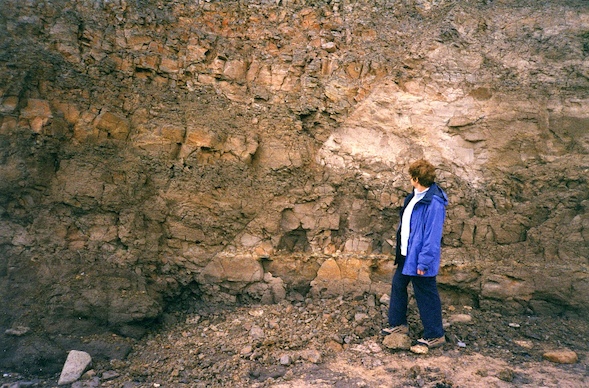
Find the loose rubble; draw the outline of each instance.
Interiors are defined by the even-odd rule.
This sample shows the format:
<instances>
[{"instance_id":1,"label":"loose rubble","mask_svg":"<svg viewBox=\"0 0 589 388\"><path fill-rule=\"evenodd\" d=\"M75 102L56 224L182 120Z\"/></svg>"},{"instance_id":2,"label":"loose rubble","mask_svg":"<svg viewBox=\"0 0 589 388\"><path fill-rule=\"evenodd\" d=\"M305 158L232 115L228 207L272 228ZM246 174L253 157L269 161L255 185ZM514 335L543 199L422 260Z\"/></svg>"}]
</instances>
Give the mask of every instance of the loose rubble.
<instances>
[{"instance_id":1,"label":"loose rubble","mask_svg":"<svg viewBox=\"0 0 589 388\"><path fill-rule=\"evenodd\" d=\"M291 387L382 387L463 387L474 386L581 387L589 383L589 322L571 317L507 316L466 306L448 306L443 310L448 344L419 354L411 352L407 342L401 349L388 346L395 335L383 336L379 332L386 323L387 303L372 303L374 296L329 299L309 298L302 301L286 300L278 304L234 307L198 306L198 313L188 314L174 313L169 315L164 326L156 328L143 339L136 342L130 355L124 360L97 361L72 387ZM40 381L5 372L0 379L1 388L14 388L22 386L53 386L57 384L57 376ZM415 306L411 302L409 319L410 335L402 340L419 338L421 328ZM518 322L519 328L509 324Z\"/></svg>"}]
</instances>

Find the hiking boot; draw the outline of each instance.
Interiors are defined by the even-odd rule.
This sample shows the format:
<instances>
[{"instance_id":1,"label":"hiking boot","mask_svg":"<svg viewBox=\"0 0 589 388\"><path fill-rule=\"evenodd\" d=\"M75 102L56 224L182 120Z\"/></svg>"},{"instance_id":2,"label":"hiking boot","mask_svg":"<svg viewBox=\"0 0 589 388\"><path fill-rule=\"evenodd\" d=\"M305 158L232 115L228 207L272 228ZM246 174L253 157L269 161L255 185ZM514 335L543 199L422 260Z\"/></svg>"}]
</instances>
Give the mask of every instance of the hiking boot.
<instances>
[{"instance_id":1,"label":"hiking boot","mask_svg":"<svg viewBox=\"0 0 589 388\"><path fill-rule=\"evenodd\" d=\"M400 325L398 326L381 329L383 330L381 331L383 335L398 334L403 334L407 335L409 333L409 329L408 326L404 325Z\"/></svg>"},{"instance_id":2,"label":"hiking boot","mask_svg":"<svg viewBox=\"0 0 589 388\"><path fill-rule=\"evenodd\" d=\"M427 339L422 338L418 340L417 339L417 344L421 344L426 346L431 349L431 348L435 348L443 345L446 343L445 336L441 336L443 337Z\"/></svg>"}]
</instances>

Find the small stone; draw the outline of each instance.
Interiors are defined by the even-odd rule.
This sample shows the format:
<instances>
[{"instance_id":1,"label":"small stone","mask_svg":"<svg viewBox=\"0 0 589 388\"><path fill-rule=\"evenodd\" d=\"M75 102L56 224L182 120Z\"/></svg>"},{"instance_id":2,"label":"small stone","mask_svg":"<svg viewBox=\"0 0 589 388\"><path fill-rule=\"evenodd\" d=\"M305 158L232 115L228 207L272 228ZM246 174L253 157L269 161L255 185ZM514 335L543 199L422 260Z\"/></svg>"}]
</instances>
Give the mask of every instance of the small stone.
<instances>
[{"instance_id":1,"label":"small stone","mask_svg":"<svg viewBox=\"0 0 589 388\"><path fill-rule=\"evenodd\" d=\"M358 345L352 346L350 349L357 352L361 353L365 353L366 354L370 353L370 351L367 346L365 346L360 344Z\"/></svg>"},{"instance_id":2,"label":"small stone","mask_svg":"<svg viewBox=\"0 0 589 388\"><path fill-rule=\"evenodd\" d=\"M58 381L58 385L70 384L76 381L80 378L87 367L91 362L91 357L87 352L73 350L69 352Z\"/></svg>"},{"instance_id":3,"label":"small stone","mask_svg":"<svg viewBox=\"0 0 589 388\"><path fill-rule=\"evenodd\" d=\"M321 47L326 51L330 53L331 53L335 52L337 48L336 49L336 44L333 42L329 42L322 44L322 46Z\"/></svg>"},{"instance_id":4,"label":"small stone","mask_svg":"<svg viewBox=\"0 0 589 388\"><path fill-rule=\"evenodd\" d=\"M354 333L359 337L361 338L365 338L369 336L370 332L370 328L361 324L354 329Z\"/></svg>"},{"instance_id":5,"label":"small stone","mask_svg":"<svg viewBox=\"0 0 589 388\"><path fill-rule=\"evenodd\" d=\"M109 371L105 371L102 375L102 379L105 380L110 380L120 376L118 372L110 370Z\"/></svg>"},{"instance_id":6,"label":"small stone","mask_svg":"<svg viewBox=\"0 0 589 388\"><path fill-rule=\"evenodd\" d=\"M407 377L412 379L416 379L421 373L421 368L419 365L415 365L411 367L410 367L408 371L407 372Z\"/></svg>"},{"instance_id":7,"label":"small stone","mask_svg":"<svg viewBox=\"0 0 589 388\"><path fill-rule=\"evenodd\" d=\"M253 347L251 345L247 345L240 350L240 354L244 356L250 355L252 352L253 351Z\"/></svg>"},{"instance_id":8,"label":"small stone","mask_svg":"<svg viewBox=\"0 0 589 388\"><path fill-rule=\"evenodd\" d=\"M373 342L369 342L367 345L371 352L374 353L378 353L382 352L382 349L377 343Z\"/></svg>"},{"instance_id":9,"label":"small stone","mask_svg":"<svg viewBox=\"0 0 589 388\"><path fill-rule=\"evenodd\" d=\"M386 294L383 294L379 300L379 303L383 305L389 305L390 301L390 296Z\"/></svg>"},{"instance_id":10,"label":"small stone","mask_svg":"<svg viewBox=\"0 0 589 388\"><path fill-rule=\"evenodd\" d=\"M82 375L82 379L89 380L93 378L97 375L96 371L92 369L91 369L87 371Z\"/></svg>"},{"instance_id":11,"label":"small stone","mask_svg":"<svg viewBox=\"0 0 589 388\"><path fill-rule=\"evenodd\" d=\"M271 366L269 367L256 367L250 371L250 376L260 381L264 381L270 379L270 378L275 379L282 377L286 374L286 368L283 366Z\"/></svg>"},{"instance_id":12,"label":"small stone","mask_svg":"<svg viewBox=\"0 0 589 388\"><path fill-rule=\"evenodd\" d=\"M500 371L497 376L500 380L507 382L511 382L513 381L515 377L515 373L513 370L509 369L504 369Z\"/></svg>"},{"instance_id":13,"label":"small stone","mask_svg":"<svg viewBox=\"0 0 589 388\"><path fill-rule=\"evenodd\" d=\"M475 373L480 376L483 377L487 377L488 375L488 371L485 369L480 369L475 372Z\"/></svg>"},{"instance_id":14,"label":"small stone","mask_svg":"<svg viewBox=\"0 0 589 388\"><path fill-rule=\"evenodd\" d=\"M254 325L250 330L250 337L255 340L258 340L263 338L265 334L264 333L263 329L258 326Z\"/></svg>"},{"instance_id":15,"label":"small stone","mask_svg":"<svg viewBox=\"0 0 589 388\"><path fill-rule=\"evenodd\" d=\"M410 351L417 354L427 354L429 351L428 347L426 345L422 345L418 344L410 347Z\"/></svg>"},{"instance_id":16,"label":"small stone","mask_svg":"<svg viewBox=\"0 0 589 388\"><path fill-rule=\"evenodd\" d=\"M248 314L255 317L259 317L263 315L264 314L264 310L260 309L253 309L248 312Z\"/></svg>"},{"instance_id":17,"label":"small stone","mask_svg":"<svg viewBox=\"0 0 589 388\"><path fill-rule=\"evenodd\" d=\"M405 350L410 349L411 345L411 340L408 335L404 334L394 333L385 337L383 341L383 345L389 349L396 350Z\"/></svg>"},{"instance_id":18,"label":"small stone","mask_svg":"<svg viewBox=\"0 0 589 388\"><path fill-rule=\"evenodd\" d=\"M367 319L368 319L368 315L364 313L356 313L354 317L354 320L357 322L361 322Z\"/></svg>"},{"instance_id":19,"label":"small stone","mask_svg":"<svg viewBox=\"0 0 589 388\"><path fill-rule=\"evenodd\" d=\"M451 324L460 323L470 323L472 320L472 316L468 314L455 314L449 317L449 321Z\"/></svg>"},{"instance_id":20,"label":"small stone","mask_svg":"<svg viewBox=\"0 0 589 388\"><path fill-rule=\"evenodd\" d=\"M309 350L302 351L300 355L302 359L303 359L315 364L321 363L322 359L321 353L318 351L313 349L309 349Z\"/></svg>"},{"instance_id":21,"label":"small stone","mask_svg":"<svg viewBox=\"0 0 589 388\"><path fill-rule=\"evenodd\" d=\"M281 365L287 366L291 364L291 359L289 355L284 355L280 357L279 361Z\"/></svg>"},{"instance_id":22,"label":"small stone","mask_svg":"<svg viewBox=\"0 0 589 388\"><path fill-rule=\"evenodd\" d=\"M343 347L341 343L331 340L326 343L326 348L331 350L335 352L339 352L343 351Z\"/></svg>"},{"instance_id":23,"label":"small stone","mask_svg":"<svg viewBox=\"0 0 589 388\"><path fill-rule=\"evenodd\" d=\"M524 340L514 340L513 342L519 346L523 348L529 349L533 348L533 343L532 341Z\"/></svg>"},{"instance_id":24,"label":"small stone","mask_svg":"<svg viewBox=\"0 0 589 388\"><path fill-rule=\"evenodd\" d=\"M513 328L519 328L520 326L519 324L515 323L509 323L509 326Z\"/></svg>"},{"instance_id":25,"label":"small stone","mask_svg":"<svg viewBox=\"0 0 589 388\"><path fill-rule=\"evenodd\" d=\"M547 360L555 363L564 364L575 364L578 360L578 356L576 352L566 349L559 350L549 351L543 354L543 358Z\"/></svg>"},{"instance_id":26,"label":"small stone","mask_svg":"<svg viewBox=\"0 0 589 388\"><path fill-rule=\"evenodd\" d=\"M26 334L30 331L30 328L25 326L17 326L10 329L7 329L5 332L6 335L17 336L22 336Z\"/></svg>"},{"instance_id":27,"label":"small stone","mask_svg":"<svg viewBox=\"0 0 589 388\"><path fill-rule=\"evenodd\" d=\"M195 316L191 316L186 319L186 323L192 325L197 325L201 317L198 315Z\"/></svg>"},{"instance_id":28,"label":"small stone","mask_svg":"<svg viewBox=\"0 0 589 388\"><path fill-rule=\"evenodd\" d=\"M330 339L336 342L341 345L344 342L342 337L338 334L333 334Z\"/></svg>"}]
</instances>

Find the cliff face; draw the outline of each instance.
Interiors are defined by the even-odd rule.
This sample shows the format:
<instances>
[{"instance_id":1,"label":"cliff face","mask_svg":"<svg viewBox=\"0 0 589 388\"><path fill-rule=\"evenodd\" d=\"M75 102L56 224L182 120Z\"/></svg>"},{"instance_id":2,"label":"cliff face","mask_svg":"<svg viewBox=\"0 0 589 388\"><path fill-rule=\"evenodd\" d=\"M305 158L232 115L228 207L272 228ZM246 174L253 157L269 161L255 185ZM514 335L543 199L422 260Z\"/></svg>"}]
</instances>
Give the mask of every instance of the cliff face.
<instances>
[{"instance_id":1,"label":"cliff face","mask_svg":"<svg viewBox=\"0 0 589 388\"><path fill-rule=\"evenodd\" d=\"M450 194L440 282L445 301L513 312L589 315L589 229L587 179L589 166L589 8L585 1L454 1L450 0L282 1L1 1L0 6L0 130L0 343L0 367L50 369L59 350L76 340L61 337L111 332L136 338L173 303L189 305L195 297L212 302L272 302L302 294L329 295L388 292L392 268L391 251L401 203L408 190L407 165L424 156L439 167L439 183ZM23 365L24 355L34 347L35 356Z\"/></svg>"}]
</instances>

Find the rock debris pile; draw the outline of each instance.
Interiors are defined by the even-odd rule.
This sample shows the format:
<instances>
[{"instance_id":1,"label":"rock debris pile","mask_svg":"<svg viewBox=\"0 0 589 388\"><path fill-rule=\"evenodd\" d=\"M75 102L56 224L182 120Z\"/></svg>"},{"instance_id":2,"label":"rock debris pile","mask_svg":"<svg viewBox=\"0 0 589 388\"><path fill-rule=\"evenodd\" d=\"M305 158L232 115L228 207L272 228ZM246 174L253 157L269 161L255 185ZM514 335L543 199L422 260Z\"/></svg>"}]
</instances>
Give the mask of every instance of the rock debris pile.
<instances>
[{"instance_id":1,"label":"rock debris pile","mask_svg":"<svg viewBox=\"0 0 589 388\"><path fill-rule=\"evenodd\" d=\"M419 356L406 350L390 349L380 331L384 324L387 306L376 301L374 296L353 299L307 299L303 301L284 301L278 304L219 308L200 306L198 314L168 316L165 328L151 333L144 339L137 342L125 360L99 360L71 387L228 387L472 387L476 386L583 387L589 380L588 352L589 324L584 320L569 318L554 319L529 316L507 316L461 306L445 306L444 315L448 344ZM413 302L410 306L410 337L418 339L420 329L416 309ZM17 381L28 382L17 376L5 377L3 387L16 387ZM30 381L37 386L50 384L56 380Z\"/></svg>"}]
</instances>

